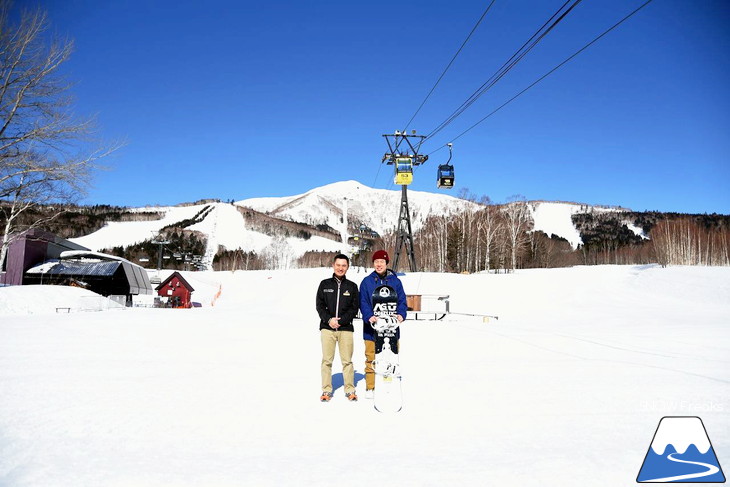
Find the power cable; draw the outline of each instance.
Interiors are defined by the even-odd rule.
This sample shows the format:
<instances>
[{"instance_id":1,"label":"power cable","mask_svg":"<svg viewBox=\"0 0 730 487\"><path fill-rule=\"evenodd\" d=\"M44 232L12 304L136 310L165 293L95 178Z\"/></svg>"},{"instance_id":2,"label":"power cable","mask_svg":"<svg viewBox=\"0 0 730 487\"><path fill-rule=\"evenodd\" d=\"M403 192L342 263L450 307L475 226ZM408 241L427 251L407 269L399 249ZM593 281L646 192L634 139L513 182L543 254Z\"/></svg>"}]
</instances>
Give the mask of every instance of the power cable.
<instances>
[{"instance_id":1,"label":"power cable","mask_svg":"<svg viewBox=\"0 0 730 487\"><path fill-rule=\"evenodd\" d=\"M471 95L445 120L426 136L431 138L451 123L507 74L520 61L577 6L583 0L567 0L532 36L529 40L522 45L500 68ZM571 1L574 3L565 9Z\"/></svg>"},{"instance_id":2,"label":"power cable","mask_svg":"<svg viewBox=\"0 0 730 487\"><path fill-rule=\"evenodd\" d=\"M409 121L405 124L404 131L407 131L408 127L418 114L437 87L440 82L454 62L484 18L494 4L496 0L492 0L470 32L467 37L454 55L427 95Z\"/></svg>"},{"instance_id":3,"label":"power cable","mask_svg":"<svg viewBox=\"0 0 730 487\"><path fill-rule=\"evenodd\" d=\"M466 130L450 140L453 141L458 139L470 131L520 96L536 85L580 54L606 35L652 2L654 0L648 0L595 38L538 79L480 120L471 126ZM428 154L429 156L447 146L447 144L445 144Z\"/></svg>"}]
</instances>

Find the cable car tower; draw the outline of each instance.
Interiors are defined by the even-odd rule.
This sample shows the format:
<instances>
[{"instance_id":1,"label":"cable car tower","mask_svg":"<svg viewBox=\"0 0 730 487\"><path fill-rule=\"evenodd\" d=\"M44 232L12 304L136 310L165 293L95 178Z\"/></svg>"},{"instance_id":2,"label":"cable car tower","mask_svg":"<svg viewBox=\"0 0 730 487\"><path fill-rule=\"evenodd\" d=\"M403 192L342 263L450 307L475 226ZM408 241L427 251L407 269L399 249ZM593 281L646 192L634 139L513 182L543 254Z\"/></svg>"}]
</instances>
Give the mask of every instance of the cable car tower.
<instances>
[{"instance_id":1,"label":"cable car tower","mask_svg":"<svg viewBox=\"0 0 730 487\"><path fill-rule=\"evenodd\" d=\"M402 248L405 246L409 261L411 272L417 272L411 223L407 195L407 186L413 181L413 168L422 164L428 160L428 155L417 154L420 146L426 136L416 135L415 129L410 135L405 132L396 131L392 134L384 134L389 150L383 157L381 161L394 166L395 173L394 183L401 186L402 190L395 255L392 268L397 271Z\"/></svg>"}]
</instances>

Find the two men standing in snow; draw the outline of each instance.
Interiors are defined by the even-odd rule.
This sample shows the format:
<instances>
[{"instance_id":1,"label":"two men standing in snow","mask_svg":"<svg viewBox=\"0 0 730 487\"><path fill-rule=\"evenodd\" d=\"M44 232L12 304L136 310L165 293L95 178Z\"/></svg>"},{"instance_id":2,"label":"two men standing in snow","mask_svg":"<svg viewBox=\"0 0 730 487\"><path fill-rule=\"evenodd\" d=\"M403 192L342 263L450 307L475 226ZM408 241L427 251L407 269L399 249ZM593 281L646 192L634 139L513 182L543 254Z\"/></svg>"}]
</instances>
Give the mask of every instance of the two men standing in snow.
<instances>
[{"instance_id":1,"label":"two men standing in snow","mask_svg":"<svg viewBox=\"0 0 730 487\"><path fill-rule=\"evenodd\" d=\"M343 254L336 255L333 262L333 277L321 281L317 291L316 308L320 318L320 331L322 347L322 360L321 364L322 392L321 401L326 402L332 398L333 392L331 371L336 345L339 345L340 356L343 372L345 395L348 400L357 401L354 382L354 368L352 362L354 328L352 322L360 308L363 320L363 338L365 342L366 365L365 369L366 387L366 398L372 398L375 385L375 372L373 366L375 355L375 332L371 326L378 318L374 316L371 298L376 286L388 285L395 289L398 297L396 318L400 324L405 318L407 311L406 296L401 282L393 271L388 269L389 257L386 251L378 250L373 255L374 271L363 279L359 288L345 276L349 266L349 258ZM400 338L400 329L397 329L396 340Z\"/></svg>"}]
</instances>

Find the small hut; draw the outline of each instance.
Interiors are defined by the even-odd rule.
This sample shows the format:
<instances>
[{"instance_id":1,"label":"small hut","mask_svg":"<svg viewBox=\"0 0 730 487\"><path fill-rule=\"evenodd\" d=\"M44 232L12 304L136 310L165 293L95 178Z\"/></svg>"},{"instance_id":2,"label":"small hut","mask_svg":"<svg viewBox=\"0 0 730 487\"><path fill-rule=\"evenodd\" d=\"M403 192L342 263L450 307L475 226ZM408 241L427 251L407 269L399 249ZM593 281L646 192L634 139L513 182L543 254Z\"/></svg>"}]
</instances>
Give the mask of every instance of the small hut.
<instances>
[{"instance_id":1,"label":"small hut","mask_svg":"<svg viewBox=\"0 0 730 487\"><path fill-rule=\"evenodd\" d=\"M155 289L160 297L166 298L167 303L167 307L178 308L192 308L192 302L191 295L194 290L191 285L187 282L179 272L175 271L167 278L160 283Z\"/></svg>"}]
</instances>

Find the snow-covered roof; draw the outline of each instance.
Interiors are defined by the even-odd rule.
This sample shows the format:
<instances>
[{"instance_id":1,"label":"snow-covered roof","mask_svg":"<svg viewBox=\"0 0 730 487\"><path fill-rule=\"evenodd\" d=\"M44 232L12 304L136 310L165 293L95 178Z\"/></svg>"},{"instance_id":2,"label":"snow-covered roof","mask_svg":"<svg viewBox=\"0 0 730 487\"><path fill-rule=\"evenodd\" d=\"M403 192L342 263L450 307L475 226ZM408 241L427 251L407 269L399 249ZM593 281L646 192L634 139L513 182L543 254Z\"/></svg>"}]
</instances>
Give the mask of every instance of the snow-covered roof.
<instances>
[{"instance_id":1,"label":"snow-covered roof","mask_svg":"<svg viewBox=\"0 0 730 487\"><path fill-rule=\"evenodd\" d=\"M140 266L123 259L109 260L89 260L62 259L43 263L35 266L26 271L25 275L36 276L60 276L77 277L83 279L93 278L110 279L119 272L120 267L129 287L129 294L152 294L152 286L145 270Z\"/></svg>"},{"instance_id":2,"label":"snow-covered roof","mask_svg":"<svg viewBox=\"0 0 730 487\"><path fill-rule=\"evenodd\" d=\"M87 276L113 276L122 263L118 261L88 262L59 261L40 264L26 271L26 274L39 274L76 276L80 275Z\"/></svg>"}]
</instances>

